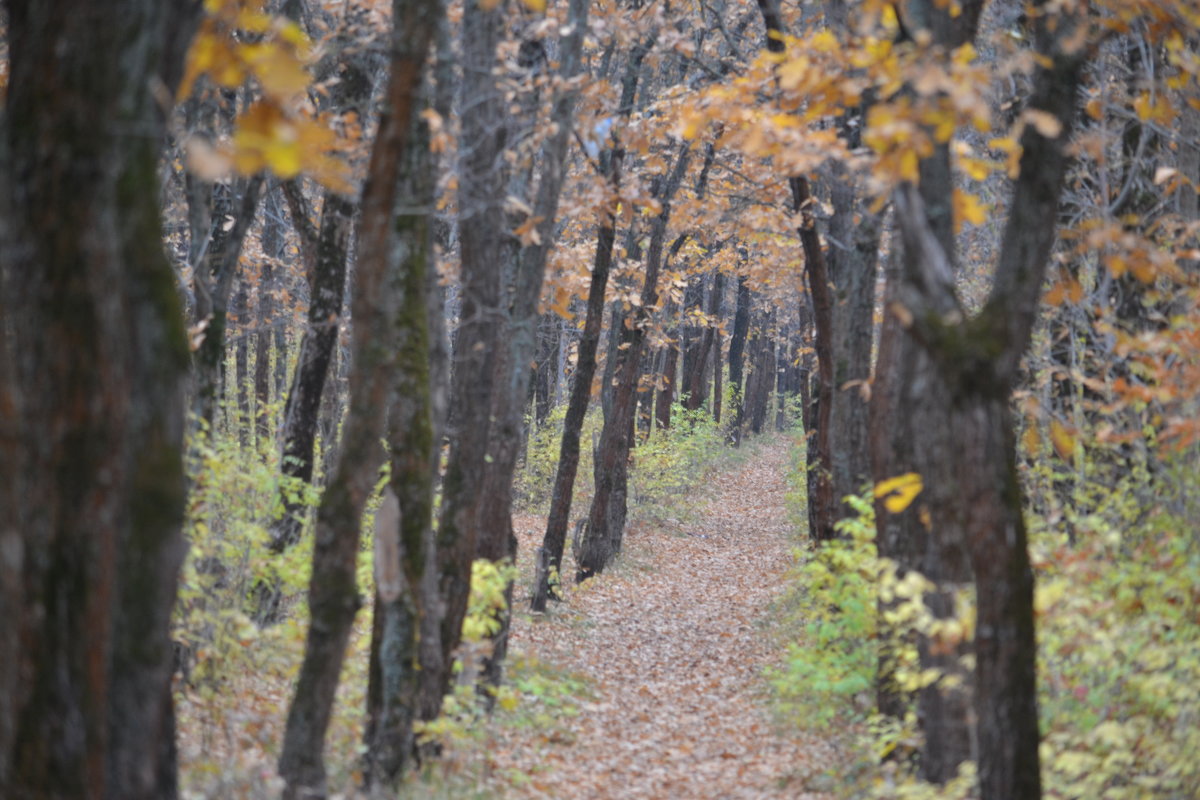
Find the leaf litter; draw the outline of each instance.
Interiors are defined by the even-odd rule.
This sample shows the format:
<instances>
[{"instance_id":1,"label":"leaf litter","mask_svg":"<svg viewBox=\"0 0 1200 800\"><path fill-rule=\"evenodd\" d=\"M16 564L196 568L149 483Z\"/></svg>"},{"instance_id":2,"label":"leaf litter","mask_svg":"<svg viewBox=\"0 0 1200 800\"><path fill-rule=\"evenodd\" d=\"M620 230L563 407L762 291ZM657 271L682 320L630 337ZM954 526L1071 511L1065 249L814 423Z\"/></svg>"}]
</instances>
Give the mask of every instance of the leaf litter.
<instances>
[{"instance_id":1,"label":"leaf litter","mask_svg":"<svg viewBox=\"0 0 1200 800\"><path fill-rule=\"evenodd\" d=\"M525 614L527 586L517 586L511 643L514 652L583 677L592 690L574 716L556 722L554 735L528 729L507 730L493 745L489 765L492 776L527 776L502 787L508 796L539 798L726 798L825 797L805 790L812 778L834 763L833 746L813 735L783 728L774 720L762 674L779 657L778 644L766 629L771 602L786 590L794 543L785 506L788 440L781 438L760 443L751 457L693 492L694 519L685 524L634 524L625 537L625 554L608 572L568 591L567 599L540 618ZM540 543L543 521L535 516L516 519L522 555L528 559Z\"/></svg>"}]
</instances>

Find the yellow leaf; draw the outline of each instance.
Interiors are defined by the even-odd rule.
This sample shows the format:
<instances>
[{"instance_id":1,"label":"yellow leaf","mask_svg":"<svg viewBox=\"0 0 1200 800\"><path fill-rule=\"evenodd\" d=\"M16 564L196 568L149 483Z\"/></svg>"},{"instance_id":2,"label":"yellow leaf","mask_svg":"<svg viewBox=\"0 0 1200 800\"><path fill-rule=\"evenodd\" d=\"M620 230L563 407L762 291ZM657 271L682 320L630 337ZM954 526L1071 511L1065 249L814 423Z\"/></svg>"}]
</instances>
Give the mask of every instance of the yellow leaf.
<instances>
[{"instance_id":1,"label":"yellow leaf","mask_svg":"<svg viewBox=\"0 0 1200 800\"><path fill-rule=\"evenodd\" d=\"M979 159L963 156L959 156L958 163L970 178L977 181L981 181L986 179L990 173L991 169L989 162Z\"/></svg>"},{"instance_id":2,"label":"yellow leaf","mask_svg":"<svg viewBox=\"0 0 1200 800\"><path fill-rule=\"evenodd\" d=\"M1022 436L1022 443L1025 453L1029 455L1036 455L1040 449L1040 438L1036 424L1029 424Z\"/></svg>"},{"instance_id":3,"label":"yellow leaf","mask_svg":"<svg viewBox=\"0 0 1200 800\"><path fill-rule=\"evenodd\" d=\"M810 64L809 60L801 55L780 66L778 73L781 87L786 90L793 90L803 83L809 70Z\"/></svg>"},{"instance_id":4,"label":"yellow leaf","mask_svg":"<svg viewBox=\"0 0 1200 800\"><path fill-rule=\"evenodd\" d=\"M1058 137L1062 131L1062 122L1058 117L1048 112L1035 109L1028 109L1022 114L1023 119L1034 127L1039 134L1046 138L1052 139Z\"/></svg>"},{"instance_id":5,"label":"yellow leaf","mask_svg":"<svg viewBox=\"0 0 1200 800\"><path fill-rule=\"evenodd\" d=\"M956 188L953 192L952 198L954 222L956 232L960 232L965 221L975 225L981 225L986 219L987 206L979 201L975 195Z\"/></svg>"},{"instance_id":6,"label":"yellow leaf","mask_svg":"<svg viewBox=\"0 0 1200 800\"><path fill-rule=\"evenodd\" d=\"M892 513L899 513L906 509L923 489L923 483L919 474L911 472L878 483L874 488L874 494L876 498L883 498L886 509Z\"/></svg>"},{"instance_id":7,"label":"yellow leaf","mask_svg":"<svg viewBox=\"0 0 1200 800\"><path fill-rule=\"evenodd\" d=\"M816 52L831 53L835 53L840 49L838 41L835 35L827 28L823 28L820 32L813 36L810 42L810 48Z\"/></svg>"},{"instance_id":8,"label":"yellow leaf","mask_svg":"<svg viewBox=\"0 0 1200 800\"><path fill-rule=\"evenodd\" d=\"M1106 260L1107 267L1114 277L1118 278L1128 271L1129 267L1125 259L1121 255L1114 254L1109 256Z\"/></svg>"},{"instance_id":9,"label":"yellow leaf","mask_svg":"<svg viewBox=\"0 0 1200 800\"><path fill-rule=\"evenodd\" d=\"M1006 154L1006 166L1008 177L1013 180L1019 175L1020 167L1020 160L1023 149L1020 144L1010 137L996 138L989 141L989 146Z\"/></svg>"},{"instance_id":10,"label":"yellow leaf","mask_svg":"<svg viewBox=\"0 0 1200 800\"><path fill-rule=\"evenodd\" d=\"M303 63L295 54L279 44L271 42L264 42L260 44L242 46L243 58L253 67L255 75L267 94L286 100L305 89L309 83L309 75Z\"/></svg>"},{"instance_id":11,"label":"yellow leaf","mask_svg":"<svg viewBox=\"0 0 1200 800\"><path fill-rule=\"evenodd\" d=\"M523 3L528 9L537 13L544 13L546 6L546 0L522 0Z\"/></svg>"},{"instance_id":12,"label":"yellow leaf","mask_svg":"<svg viewBox=\"0 0 1200 800\"><path fill-rule=\"evenodd\" d=\"M1050 438L1055 450L1059 457L1065 460L1071 460L1075 451L1076 443L1076 439L1068 428L1057 420L1052 419L1050 423Z\"/></svg>"}]
</instances>

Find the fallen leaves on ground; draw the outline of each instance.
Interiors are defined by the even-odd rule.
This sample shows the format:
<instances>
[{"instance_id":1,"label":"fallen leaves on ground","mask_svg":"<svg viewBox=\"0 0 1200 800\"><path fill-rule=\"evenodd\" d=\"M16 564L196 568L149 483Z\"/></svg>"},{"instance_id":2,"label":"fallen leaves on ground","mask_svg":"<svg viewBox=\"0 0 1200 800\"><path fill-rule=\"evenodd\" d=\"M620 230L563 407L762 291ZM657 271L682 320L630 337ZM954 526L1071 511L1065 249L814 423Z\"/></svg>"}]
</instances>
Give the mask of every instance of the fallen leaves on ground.
<instances>
[{"instance_id":1,"label":"fallen leaves on ground","mask_svg":"<svg viewBox=\"0 0 1200 800\"><path fill-rule=\"evenodd\" d=\"M771 601L784 590L793 544L784 504L788 441L774 440L762 444L744 464L718 477L697 499L695 524L636 525L625 535L626 553L614 568L573 591L542 619L525 614L527 587L517 587L512 650L586 677L593 691L576 716L563 720L554 734L520 729L495 742L490 764L494 775L528 775L528 780L509 786L509 795L536 798L739 798L806 797L805 784L833 761L828 743L782 730L773 722L760 675L777 655L765 630ZM540 543L541 519L518 518L521 553L527 558Z\"/></svg>"}]
</instances>

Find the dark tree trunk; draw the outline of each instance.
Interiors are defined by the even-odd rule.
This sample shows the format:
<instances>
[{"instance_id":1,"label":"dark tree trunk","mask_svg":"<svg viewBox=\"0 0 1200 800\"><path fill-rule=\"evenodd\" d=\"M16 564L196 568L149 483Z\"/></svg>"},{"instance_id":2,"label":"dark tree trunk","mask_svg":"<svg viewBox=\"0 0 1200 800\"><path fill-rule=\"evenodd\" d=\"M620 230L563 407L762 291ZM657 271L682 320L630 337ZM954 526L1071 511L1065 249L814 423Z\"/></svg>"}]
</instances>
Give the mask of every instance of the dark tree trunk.
<instances>
[{"instance_id":1,"label":"dark tree trunk","mask_svg":"<svg viewBox=\"0 0 1200 800\"><path fill-rule=\"evenodd\" d=\"M880 555L896 560L900 575L917 569L936 586L924 599L935 618L955 617L954 591L971 580L971 569L957 509L961 504L961 482L953 452L963 445L946 421L952 418L951 391L928 353L902 328L896 314L885 315L871 401L869 450L872 476L876 483L911 472L921 476L924 488L914 504L896 514L888 510L882 497L876 501L877 545ZM961 658L968 650L968 645L931 642L927 636L916 635L922 669L936 670L947 677L918 691L917 716L924 735L920 766L922 779L939 784L954 778L961 763L972 758L976 744L970 722L971 680L961 667ZM955 242L950 199L954 191L949 146L941 143L920 164L920 188L933 234L953 267ZM908 633L884 630L881 636L877 697L881 712L900 718L910 700L894 686L892 654ZM974 5L953 25L948 14L926 3L911 6L919 26L933 28L946 46L954 47L971 37L978 10ZM897 259L889 266L887 308L898 302L905 261Z\"/></svg>"},{"instance_id":2,"label":"dark tree trunk","mask_svg":"<svg viewBox=\"0 0 1200 800\"><path fill-rule=\"evenodd\" d=\"M836 507L832 478L831 415L833 400L833 302L829 273L811 210L812 201L807 178L793 178L789 181L793 199L793 208L803 216L799 233L805 257L805 272L813 310L813 338L817 366L816 397L813 403L807 453L809 532L814 541L826 541L833 538Z\"/></svg>"},{"instance_id":3,"label":"dark tree trunk","mask_svg":"<svg viewBox=\"0 0 1200 800\"><path fill-rule=\"evenodd\" d=\"M602 211L591 277L584 328L578 347L576 363L564 426L546 530L537 563L542 566L536 573L531 603L533 611L544 611L546 602L551 593L550 575L560 575L574 487L579 464L581 431L590 399L602 326L605 294L612 264L615 239L614 203ZM632 111L643 60L649 48L648 43L634 47L623 78L619 114L627 117ZM615 141L614 147L604 153L605 169L614 197L620 186L624 149Z\"/></svg>"},{"instance_id":4,"label":"dark tree trunk","mask_svg":"<svg viewBox=\"0 0 1200 800\"><path fill-rule=\"evenodd\" d=\"M1007 405L1023 354L1028 347L1046 266L1055 236L1058 207L1067 161L1066 146L1075 118L1080 73L1085 55L1067 44L1085 19L1059 14L1052 30L1044 20L1035 25L1035 42L1045 59L1035 74L1028 108L1055 116L1063 125L1049 138L1030 125L1023 134L1019 177L1015 181L991 293L981 312L968 318L956 293L953 278L953 253L946 250L936 229L937 218L912 186L902 186L894 198L905 249L903 277L893 309L934 363L945 384L950 411L944 450L929 454L955 476L955 492L945 513L952 526L937 533L968 552L975 575L977 602L975 701L980 786L985 800L1040 797L1032 577L1015 465L1015 438Z\"/></svg>"},{"instance_id":5,"label":"dark tree trunk","mask_svg":"<svg viewBox=\"0 0 1200 800\"><path fill-rule=\"evenodd\" d=\"M0 376L0 563L0 797L173 798L177 794L169 626L184 549L181 527L185 496L182 450L188 348L174 274L163 252L159 210L158 161L166 125L154 86L172 96L197 9L141 0L103 4L50 1L8 5L9 84L0 123Z\"/></svg>"},{"instance_id":6,"label":"dark tree trunk","mask_svg":"<svg viewBox=\"0 0 1200 800\"><path fill-rule=\"evenodd\" d=\"M562 342L558 317L552 311L542 315L539 331L539 346L535 369L534 388L534 421L539 427L545 424L555 403L558 392L560 349Z\"/></svg>"},{"instance_id":7,"label":"dark tree trunk","mask_svg":"<svg viewBox=\"0 0 1200 800\"><path fill-rule=\"evenodd\" d=\"M304 659L289 714L278 768L286 783L285 798L325 796L323 745L354 616L361 603L355 577L360 537L360 519L383 456L378 444L385 431L384 418L389 403L395 354L391 345L397 301L391 284L392 220L400 172L426 54L440 10L436 0L394 0L390 79L363 192L353 312L353 365L350 378L350 404L340 456L318 511L309 602L311 618Z\"/></svg>"},{"instance_id":8,"label":"dark tree trunk","mask_svg":"<svg viewBox=\"0 0 1200 800\"><path fill-rule=\"evenodd\" d=\"M736 298L736 307L729 351L729 381L732 388L732 400L734 407L731 411L733 418L730 424L730 436L735 445L740 443L741 429L743 418L743 389L744 355L750 326L751 292L744 276L739 276Z\"/></svg>"},{"instance_id":9,"label":"dark tree trunk","mask_svg":"<svg viewBox=\"0 0 1200 800\"><path fill-rule=\"evenodd\" d=\"M375 563L376 590L367 705L365 783L392 785L403 772L414 750L413 724L419 713L422 673L440 674L443 668L439 643L440 603L437 597L433 526L434 486L438 468L432 369L434 346L430 316L439 313L427 210L434 205L434 182L427 124L414 114L399 187L395 226L399 255L395 291L400 299L394 327L396 359L388 431L391 466L390 493L376 518ZM387 504L395 501L394 514Z\"/></svg>"},{"instance_id":10,"label":"dark tree trunk","mask_svg":"<svg viewBox=\"0 0 1200 800\"><path fill-rule=\"evenodd\" d=\"M702 311L706 276L702 274L693 274L690 278L684 295L680 321L671 337L676 339L682 363L678 367L679 379L678 400L683 408L692 409L693 384L706 385L703 380L704 364L700 351L704 343L704 329L694 322L696 312ZM697 409L703 402L702 398L694 403ZM700 379L693 379L694 373L700 373Z\"/></svg>"},{"instance_id":11,"label":"dark tree trunk","mask_svg":"<svg viewBox=\"0 0 1200 800\"><path fill-rule=\"evenodd\" d=\"M193 356L194 376L192 411L197 419L212 428L221 391L221 378L225 361L227 320L232 289L244 240L255 218L263 178L261 174L238 183L237 199L213 204L211 230L200 261L195 266L195 327L202 339ZM230 190L223 187L213 193L214 198L222 196ZM232 214L234 225L226 231L225 219Z\"/></svg>"},{"instance_id":12,"label":"dark tree trunk","mask_svg":"<svg viewBox=\"0 0 1200 800\"><path fill-rule=\"evenodd\" d=\"M766 328L770 322L765 318L751 338L750 352L751 372L746 381L745 402L746 421L751 434L756 435L760 434L765 424L768 410L771 390L775 380L775 345Z\"/></svg>"},{"instance_id":13,"label":"dark tree trunk","mask_svg":"<svg viewBox=\"0 0 1200 800\"><path fill-rule=\"evenodd\" d=\"M685 387L683 402L684 407L693 411L703 406L708 394L707 368L714 350L714 342L719 346L717 339L717 322L725 285L725 275L717 269L713 276L708 305L706 312L708 322L699 338L699 342L690 365L686 361L682 383ZM720 355L718 351L715 360L711 363L720 364ZM714 397L714 410L719 399ZM720 381L716 380L713 386L720 386Z\"/></svg>"},{"instance_id":14,"label":"dark tree trunk","mask_svg":"<svg viewBox=\"0 0 1200 800\"><path fill-rule=\"evenodd\" d=\"M441 629L443 665L442 692L449 688L455 652L460 642L462 622L467 608L472 564L477 552L488 447L491 438L493 393L497 391L493 355L500 329L501 275L495 261L503 246L505 219L501 203L506 185L501 164L506 143L503 104L494 73L497 64L496 49L504 29L504 7L487 10L475 3L464 7L461 35L463 74L461 86L461 142L458 191L461 252L461 313L454 341L450 422L450 450L443 482L442 508L437 538L440 595L445 605Z\"/></svg>"},{"instance_id":15,"label":"dark tree trunk","mask_svg":"<svg viewBox=\"0 0 1200 800\"><path fill-rule=\"evenodd\" d=\"M235 378L236 418L234 422L239 443L243 447L248 446L250 441L251 423L250 385L252 380L249 369L249 328L248 324L249 296L244 275L234 297L233 317L237 325L234 356L235 370Z\"/></svg>"},{"instance_id":16,"label":"dark tree trunk","mask_svg":"<svg viewBox=\"0 0 1200 800\"><path fill-rule=\"evenodd\" d=\"M670 427L671 417L671 407L675 400L674 390L677 380L677 368L679 357L679 350L673 345L667 345L664 349L663 357L664 361L661 374L662 387L658 392L655 409L656 423L659 429L665 430Z\"/></svg>"},{"instance_id":17,"label":"dark tree trunk","mask_svg":"<svg viewBox=\"0 0 1200 800\"><path fill-rule=\"evenodd\" d=\"M868 386L870 381L879 240L879 215L871 212L865 194L850 175L835 175L830 182L834 213L829 224L829 234L834 240L849 244L848 248L832 247L827 250L828 273L832 286L833 315L830 346L832 379L829 394L829 466L831 470L834 516L831 524L850 513L841 498L861 493L870 481L868 437Z\"/></svg>"},{"instance_id":18,"label":"dark tree trunk","mask_svg":"<svg viewBox=\"0 0 1200 800\"><path fill-rule=\"evenodd\" d=\"M616 334L620 337L612 411L605 419L595 465L595 492L581 541L576 580L581 581L602 571L620 549L627 509L626 502L627 465L636 401L636 393L645 329L640 323L620 327ZM680 184L690 159L690 147L684 144L668 177L659 180L655 195L662 207L652 226L650 243L646 256L646 273L642 290L639 316L647 315L657 302L657 284L672 199Z\"/></svg>"},{"instance_id":19,"label":"dark tree trunk","mask_svg":"<svg viewBox=\"0 0 1200 800\"><path fill-rule=\"evenodd\" d=\"M814 345L817 363L817 395L807 450L809 533L816 542L834 538L834 524L837 514L837 502L834 492L831 428L834 387L834 305L831 275L812 211L813 200L808 179L797 176L789 179L793 210L802 217L798 232L805 258L805 276L813 308ZM767 33L766 46L770 52L782 53L786 50L785 40L777 34L786 33L778 6L771 0L757 0ZM834 24L844 23L844 11L834 5Z\"/></svg>"},{"instance_id":20,"label":"dark tree trunk","mask_svg":"<svg viewBox=\"0 0 1200 800\"><path fill-rule=\"evenodd\" d=\"M314 446L321 414L321 403L338 340L344 299L349 245L356 203L351 199L329 191L324 201L314 274L310 290L308 326L301 341L299 357L284 412L281 471L285 477L312 483L314 469ZM284 516L272 527L270 549L279 554L299 541L306 513L305 503L285 499Z\"/></svg>"},{"instance_id":21,"label":"dark tree trunk","mask_svg":"<svg viewBox=\"0 0 1200 800\"><path fill-rule=\"evenodd\" d=\"M256 310L255 347L255 413L256 435L258 443L273 443L274 439L269 410L274 398L272 375L272 362L275 327L278 323L275 319L275 267L269 259L264 265L258 291L258 302ZM273 357L282 359L285 355L281 352L275 352Z\"/></svg>"}]
</instances>

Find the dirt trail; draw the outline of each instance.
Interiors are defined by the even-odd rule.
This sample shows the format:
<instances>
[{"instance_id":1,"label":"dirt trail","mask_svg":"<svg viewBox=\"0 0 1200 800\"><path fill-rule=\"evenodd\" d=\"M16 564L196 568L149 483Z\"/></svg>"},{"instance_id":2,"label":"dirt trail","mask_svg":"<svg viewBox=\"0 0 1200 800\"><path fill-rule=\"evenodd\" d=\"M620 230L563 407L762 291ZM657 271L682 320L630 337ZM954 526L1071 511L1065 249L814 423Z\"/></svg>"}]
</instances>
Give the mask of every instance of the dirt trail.
<instances>
[{"instance_id":1,"label":"dirt trail","mask_svg":"<svg viewBox=\"0 0 1200 800\"><path fill-rule=\"evenodd\" d=\"M818 741L784 737L773 725L762 692L761 670L775 655L761 626L772 598L783 591L792 543L784 505L787 441L782 439L763 443L745 464L717 477L697 496L695 522L657 528L637 525L627 533L625 562L578 591L543 620L520 619L513 632L513 650L587 676L594 694L556 737L521 734L496 744L492 764L499 770L517 769L532 777L529 784L514 792L517 796L576 798L742 798L806 797L804 779L828 762L827 746ZM540 534L532 524L521 536L522 552L531 553Z\"/></svg>"}]
</instances>

